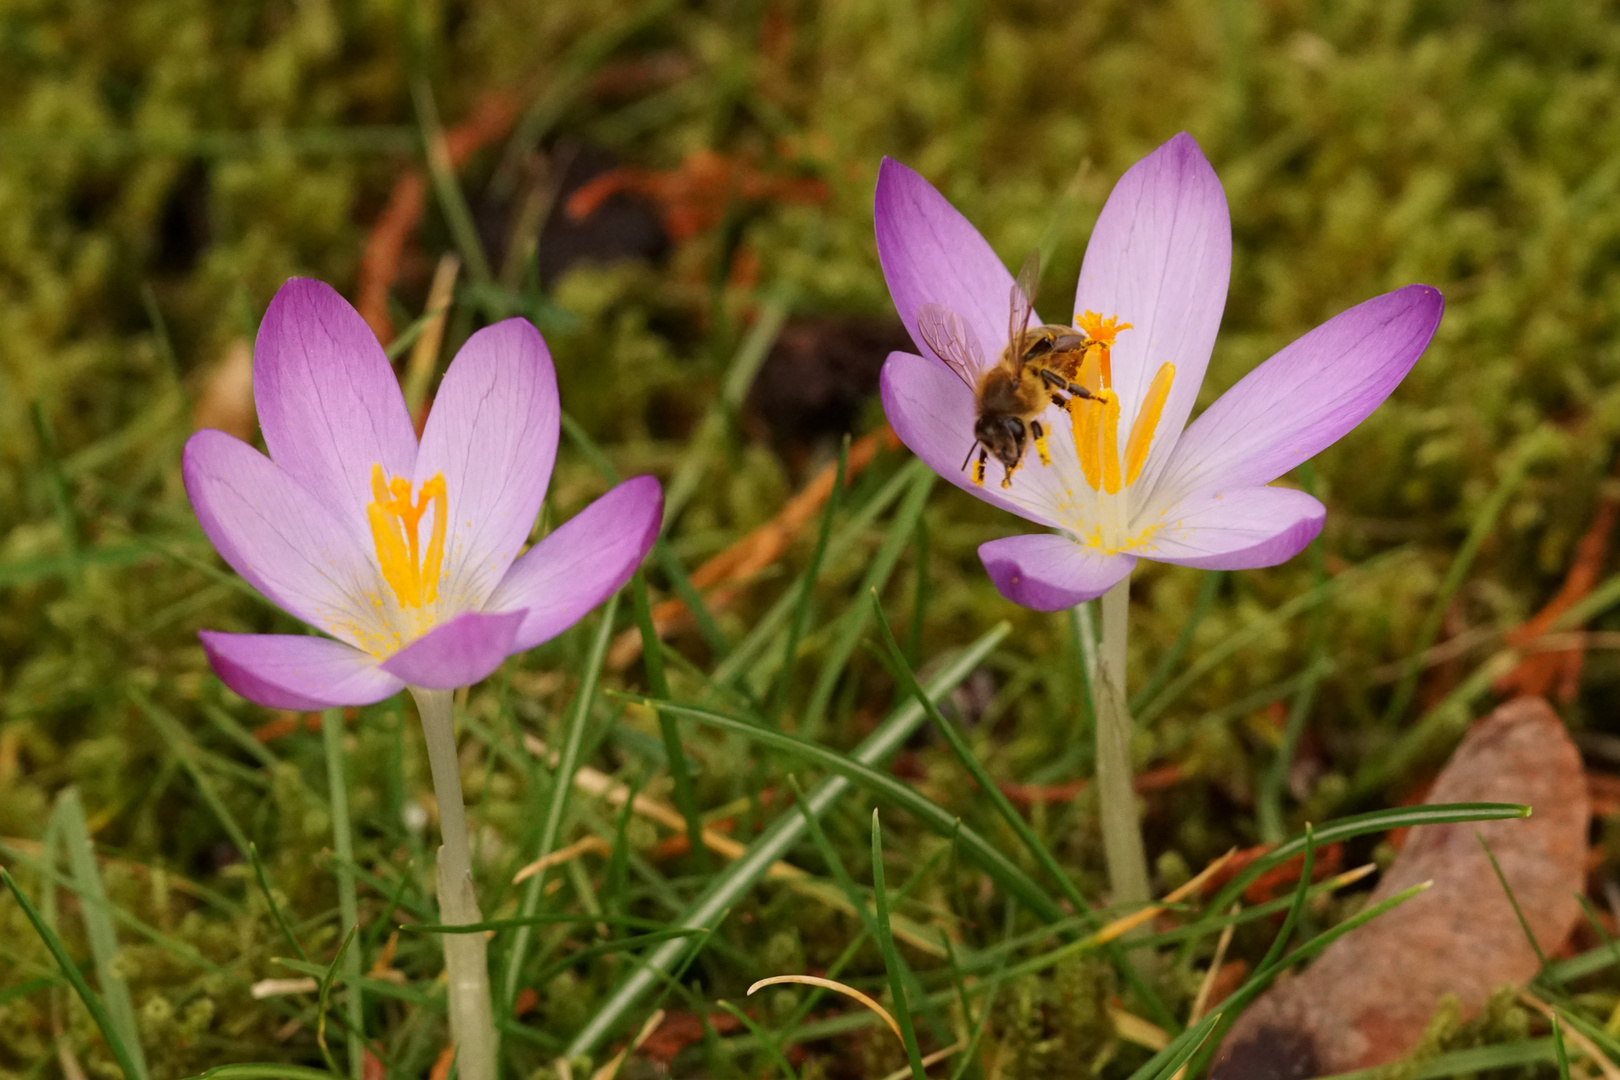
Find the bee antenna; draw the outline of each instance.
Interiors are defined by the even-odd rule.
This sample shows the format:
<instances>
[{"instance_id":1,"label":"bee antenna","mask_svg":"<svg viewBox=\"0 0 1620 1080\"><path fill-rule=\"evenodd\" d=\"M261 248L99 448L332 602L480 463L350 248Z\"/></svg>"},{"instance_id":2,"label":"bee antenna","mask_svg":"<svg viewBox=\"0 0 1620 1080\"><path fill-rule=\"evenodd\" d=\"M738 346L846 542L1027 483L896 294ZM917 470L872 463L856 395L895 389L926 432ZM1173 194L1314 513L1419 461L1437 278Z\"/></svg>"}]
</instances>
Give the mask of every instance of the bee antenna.
<instances>
[{"instance_id":1,"label":"bee antenna","mask_svg":"<svg viewBox=\"0 0 1620 1080\"><path fill-rule=\"evenodd\" d=\"M975 451L979 445L979 440L976 438L969 448L960 468L959 466L959 471L966 470L972 458Z\"/></svg>"}]
</instances>

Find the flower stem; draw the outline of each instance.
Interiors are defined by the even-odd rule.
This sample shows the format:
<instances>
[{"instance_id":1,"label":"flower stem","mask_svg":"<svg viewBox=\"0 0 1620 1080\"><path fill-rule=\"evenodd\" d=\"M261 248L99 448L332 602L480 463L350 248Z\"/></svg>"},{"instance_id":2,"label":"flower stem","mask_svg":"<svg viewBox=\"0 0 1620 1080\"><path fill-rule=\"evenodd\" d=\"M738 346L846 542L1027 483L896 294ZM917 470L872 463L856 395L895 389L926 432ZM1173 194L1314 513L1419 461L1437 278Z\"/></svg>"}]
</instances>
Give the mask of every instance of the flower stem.
<instances>
[{"instance_id":1,"label":"flower stem","mask_svg":"<svg viewBox=\"0 0 1620 1080\"><path fill-rule=\"evenodd\" d=\"M422 721L440 818L443 842L438 854L437 887L441 921L445 924L468 924L482 921L471 876L470 842L461 787L452 712L452 691L410 687ZM460 1080L495 1080L498 1043L493 1020L485 936L481 933L443 934L446 963L448 1013Z\"/></svg>"},{"instance_id":2,"label":"flower stem","mask_svg":"<svg viewBox=\"0 0 1620 1080\"><path fill-rule=\"evenodd\" d=\"M1102 597L1102 629L1098 669L1096 775L1100 819L1113 902L1117 904L1145 903L1149 898L1149 880L1132 777L1130 756L1131 724L1126 694L1126 654L1130 579L1128 575Z\"/></svg>"}]
</instances>

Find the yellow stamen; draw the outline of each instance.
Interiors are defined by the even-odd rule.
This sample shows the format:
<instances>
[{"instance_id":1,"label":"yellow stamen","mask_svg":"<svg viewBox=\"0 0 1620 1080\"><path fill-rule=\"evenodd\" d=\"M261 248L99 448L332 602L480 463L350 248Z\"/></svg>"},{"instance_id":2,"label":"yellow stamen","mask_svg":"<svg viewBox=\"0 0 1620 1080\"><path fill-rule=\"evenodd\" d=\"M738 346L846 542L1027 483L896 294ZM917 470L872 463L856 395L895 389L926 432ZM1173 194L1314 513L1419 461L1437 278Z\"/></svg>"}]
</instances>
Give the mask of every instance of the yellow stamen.
<instances>
[{"instance_id":1,"label":"yellow stamen","mask_svg":"<svg viewBox=\"0 0 1620 1080\"><path fill-rule=\"evenodd\" d=\"M1120 408L1118 396L1110 392L1102 408L1101 431L1102 438L1101 456L1103 487L1109 495L1117 494L1121 486L1120 464L1117 434L1120 416Z\"/></svg>"},{"instance_id":2,"label":"yellow stamen","mask_svg":"<svg viewBox=\"0 0 1620 1080\"><path fill-rule=\"evenodd\" d=\"M1069 404L1074 439L1083 472L1089 485L1095 490L1101 486L1101 468L1098 444L1100 409L1100 401L1071 398ZM1093 345L1085 350L1075 381L1089 391L1095 400L1103 395L1102 362L1107 348Z\"/></svg>"},{"instance_id":3,"label":"yellow stamen","mask_svg":"<svg viewBox=\"0 0 1620 1080\"><path fill-rule=\"evenodd\" d=\"M1133 423L1126 446L1125 484L1129 486L1137 480L1145 463L1175 372L1173 363L1165 362L1159 368Z\"/></svg>"},{"instance_id":4,"label":"yellow stamen","mask_svg":"<svg viewBox=\"0 0 1620 1080\"><path fill-rule=\"evenodd\" d=\"M374 464L371 477L374 499L366 508L381 571L401 606L419 608L436 600L447 529L447 492L442 472L421 484L416 500L412 500L412 484L404 478L386 479L381 464ZM431 500L434 508L433 525L426 552L421 552L418 526Z\"/></svg>"}]
</instances>

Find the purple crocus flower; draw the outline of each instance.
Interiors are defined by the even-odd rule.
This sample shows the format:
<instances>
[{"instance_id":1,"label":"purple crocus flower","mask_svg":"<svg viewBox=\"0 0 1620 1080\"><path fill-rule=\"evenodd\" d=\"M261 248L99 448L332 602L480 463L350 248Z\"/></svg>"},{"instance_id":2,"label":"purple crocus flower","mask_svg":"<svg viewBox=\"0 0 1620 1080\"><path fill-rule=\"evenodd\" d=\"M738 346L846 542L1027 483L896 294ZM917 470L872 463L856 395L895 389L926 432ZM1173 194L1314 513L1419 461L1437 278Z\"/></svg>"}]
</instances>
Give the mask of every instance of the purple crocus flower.
<instances>
[{"instance_id":1,"label":"purple crocus flower","mask_svg":"<svg viewBox=\"0 0 1620 1080\"><path fill-rule=\"evenodd\" d=\"M1349 432L1392 392L1428 344L1442 314L1442 295L1431 286L1411 285L1361 303L1311 331L1253 370L1187 426L1217 334L1228 285L1231 249L1229 216L1221 184L1193 138L1183 132L1128 170L1109 196L1091 236L1077 287L1074 324L1087 349L1079 380L1095 396L1070 398L1068 414L1054 404L1041 417L1049 465L1030 453L1003 487L976 481L963 456L975 454L976 393L966 382L1000 359L1008 343L1012 276L972 225L917 173L889 159L882 162L875 200L876 243L893 302L922 354L892 353L881 372L882 398L890 423L907 446L941 475L986 501L1056 531L990 540L978 553L1002 595L1031 609L1058 610L1105 593L1143 558L1213 570L1271 566L1295 556L1322 528L1326 508L1305 492L1267 485ZM919 311L926 324L951 326L979 363L959 377L947 358L934 355L919 329Z\"/></svg>"},{"instance_id":2,"label":"purple crocus flower","mask_svg":"<svg viewBox=\"0 0 1620 1080\"><path fill-rule=\"evenodd\" d=\"M621 483L520 556L549 484L558 440L560 412L554 369L541 335L523 319L510 319L473 334L444 376L419 444L393 369L365 321L332 288L315 280L291 279L275 296L260 328L254 355L254 398L269 457L220 430L198 430L185 445L184 481L201 526L227 563L272 602L331 637L201 632L213 670L238 694L268 707L301 710L377 702L408 686L442 691L478 682L512 654L534 647L568 628L625 583L654 541L662 515L661 485L645 475Z\"/></svg>"}]
</instances>

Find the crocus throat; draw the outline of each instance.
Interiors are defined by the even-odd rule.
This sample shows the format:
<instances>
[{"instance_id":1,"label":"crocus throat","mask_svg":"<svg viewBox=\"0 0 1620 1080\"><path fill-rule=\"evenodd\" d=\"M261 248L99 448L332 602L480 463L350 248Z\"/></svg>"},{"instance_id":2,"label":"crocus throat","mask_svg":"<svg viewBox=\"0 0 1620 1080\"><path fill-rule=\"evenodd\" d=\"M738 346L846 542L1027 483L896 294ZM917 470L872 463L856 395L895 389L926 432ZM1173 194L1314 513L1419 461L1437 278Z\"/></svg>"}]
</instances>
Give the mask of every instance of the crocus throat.
<instances>
[{"instance_id":1,"label":"crocus throat","mask_svg":"<svg viewBox=\"0 0 1620 1080\"><path fill-rule=\"evenodd\" d=\"M411 481L398 477L388 480L381 465L374 464L371 477L374 499L366 508L381 572L402 608L419 609L436 600L447 528L447 491L441 472L421 484L413 502ZM431 501L433 508L433 524L425 553L421 552L418 526Z\"/></svg>"}]
</instances>

